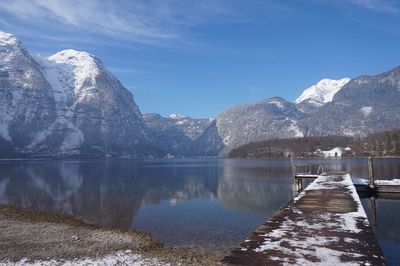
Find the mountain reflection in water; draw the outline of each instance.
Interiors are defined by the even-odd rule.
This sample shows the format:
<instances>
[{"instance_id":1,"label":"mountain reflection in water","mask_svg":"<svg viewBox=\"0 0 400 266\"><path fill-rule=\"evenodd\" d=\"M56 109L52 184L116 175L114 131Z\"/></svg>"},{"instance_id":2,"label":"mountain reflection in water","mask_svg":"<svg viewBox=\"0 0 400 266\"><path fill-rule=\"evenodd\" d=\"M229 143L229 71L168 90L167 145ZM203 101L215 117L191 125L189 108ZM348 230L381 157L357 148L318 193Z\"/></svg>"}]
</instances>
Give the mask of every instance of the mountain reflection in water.
<instances>
[{"instance_id":1,"label":"mountain reflection in water","mask_svg":"<svg viewBox=\"0 0 400 266\"><path fill-rule=\"evenodd\" d=\"M122 160L48 160L26 161L0 161L0 203L31 209L76 215L91 223L123 228L130 228L151 233L156 238L169 245L199 248L216 253L224 252L241 241L293 197L290 159L254 160L200 159L146 160ZM366 160L350 160L298 160L302 163L312 164L314 170L322 163L327 170L349 170L353 177L366 177ZM382 177L399 177L399 160L387 161L377 160L375 166Z\"/></svg>"},{"instance_id":2,"label":"mountain reflection in water","mask_svg":"<svg viewBox=\"0 0 400 266\"><path fill-rule=\"evenodd\" d=\"M244 162L240 160L224 160L208 159L206 160L165 160L149 161L115 160L15 161L0 162L0 203L31 209L76 215L92 223L115 227L130 228L150 232L157 238L169 244L208 248L214 244L226 249L239 242L248 234L262 223L292 197L292 192L289 160L277 160L273 166L261 161Z\"/></svg>"}]
</instances>

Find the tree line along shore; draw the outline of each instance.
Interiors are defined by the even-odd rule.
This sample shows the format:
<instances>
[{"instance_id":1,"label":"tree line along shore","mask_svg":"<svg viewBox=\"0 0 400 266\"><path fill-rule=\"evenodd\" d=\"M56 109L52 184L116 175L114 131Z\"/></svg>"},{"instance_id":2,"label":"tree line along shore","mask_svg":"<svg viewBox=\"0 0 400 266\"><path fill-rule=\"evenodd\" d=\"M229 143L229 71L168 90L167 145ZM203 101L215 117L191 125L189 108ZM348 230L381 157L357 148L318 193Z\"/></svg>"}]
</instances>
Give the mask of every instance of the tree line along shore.
<instances>
[{"instance_id":1,"label":"tree line along shore","mask_svg":"<svg viewBox=\"0 0 400 266\"><path fill-rule=\"evenodd\" d=\"M246 144L232 150L227 156L231 158L278 158L291 156L293 154L297 157L356 157L379 156L396 157L400 156L400 129L394 129L372 134L365 137L335 136L307 137L283 139L272 139ZM336 148L340 148L340 153L336 152L330 153L325 152Z\"/></svg>"}]
</instances>

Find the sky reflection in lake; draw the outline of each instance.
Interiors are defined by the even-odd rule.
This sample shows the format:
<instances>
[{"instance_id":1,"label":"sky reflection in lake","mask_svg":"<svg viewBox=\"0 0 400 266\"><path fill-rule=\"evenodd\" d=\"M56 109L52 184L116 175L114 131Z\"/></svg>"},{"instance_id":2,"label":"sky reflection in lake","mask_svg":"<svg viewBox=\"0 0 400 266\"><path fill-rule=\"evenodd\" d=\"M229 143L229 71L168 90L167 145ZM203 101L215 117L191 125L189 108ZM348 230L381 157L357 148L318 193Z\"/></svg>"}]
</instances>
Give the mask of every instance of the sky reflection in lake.
<instances>
[{"instance_id":1,"label":"sky reflection in lake","mask_svg":"<svg viewBox=\"0 0 400 266\"><path fill-rule=\"evenodd\" d=\"M200 248L217 253L224 252L241 241L293 197L290 159L254 160L202 159L175 159L142 161L126 160L78 160L4 161L0 162L0 203L26 208L61 213L74 214L92 223L115 227L130 228L151 233L154 237L169 245ZM297 163L311 164L315 171L321 163L328 170L349 170L353 177L367 177L366 160L352 159L350 160L297 160ZM376 161L377 174L384 177L400 177L400 160L392 160Z\"/></svg>"}]
</instances>

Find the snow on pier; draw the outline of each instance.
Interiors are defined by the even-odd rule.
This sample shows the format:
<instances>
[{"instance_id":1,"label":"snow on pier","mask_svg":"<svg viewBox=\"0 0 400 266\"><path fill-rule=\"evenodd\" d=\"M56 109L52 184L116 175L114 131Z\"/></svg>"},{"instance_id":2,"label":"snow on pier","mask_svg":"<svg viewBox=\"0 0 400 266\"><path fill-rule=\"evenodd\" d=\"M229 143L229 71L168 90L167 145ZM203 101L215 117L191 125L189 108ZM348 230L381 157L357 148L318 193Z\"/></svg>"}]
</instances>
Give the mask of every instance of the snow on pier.
<instances>
[{"instance_id":1,"label":"snow on pier","mask_svg":"<svg viewBox=\"0 0 400 266\"><path fill-rule=\"evenodd\" d=\"M271 219L261 226L241 244L235 248L221 261L225 264L244 265L339 265L385 265L385 259L376 239L349 174L339 173L333 173L320 176L295 198L275 214Z\"/></svg>"}]
</instances>

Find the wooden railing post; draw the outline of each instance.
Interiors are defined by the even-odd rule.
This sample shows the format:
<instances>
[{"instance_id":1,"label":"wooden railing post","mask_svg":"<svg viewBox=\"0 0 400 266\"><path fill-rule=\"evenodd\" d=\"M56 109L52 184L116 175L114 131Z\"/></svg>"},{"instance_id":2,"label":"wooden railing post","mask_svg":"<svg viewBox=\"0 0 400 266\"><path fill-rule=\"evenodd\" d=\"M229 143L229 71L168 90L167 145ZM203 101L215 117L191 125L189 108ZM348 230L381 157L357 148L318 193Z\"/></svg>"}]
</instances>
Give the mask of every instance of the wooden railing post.
<instances>
[{"instance_id":1,"label":"wooden railing post","mask_svg":"<svg viewBox=\"0 0 400 266\"><path fill-rule=\"evenodd\" d=\"M371 207L372 217L371 221L372 219L372 224L375 226L377 226L377 222L376 207L376 200L374 196L373 195L370 199Z\"/></svg>"},{"instance_id":2,"label":"wooden railing post","mask_svg":"<svg viewBox=\"0 0 400 266\"><path fill-rule=\"evenodd\" d=\"M369 183L368 181L369 186L373 189L375 185L374 182L374 174L373 161L373 157L368 157L368 171Z\"/></svg>"},{"instance_id":3,"label":"wooden railing post","mask_svg":"<svg viewBox=\"0 0 400 266\"><path fill-rule=\"evenodd\" d=\"M291 165L292 171L292 175L294 179L296 175L296 168L294 164L294 160L293 156L294 158L294 153L290 153Z\"/></svg>"}]
</instances>

